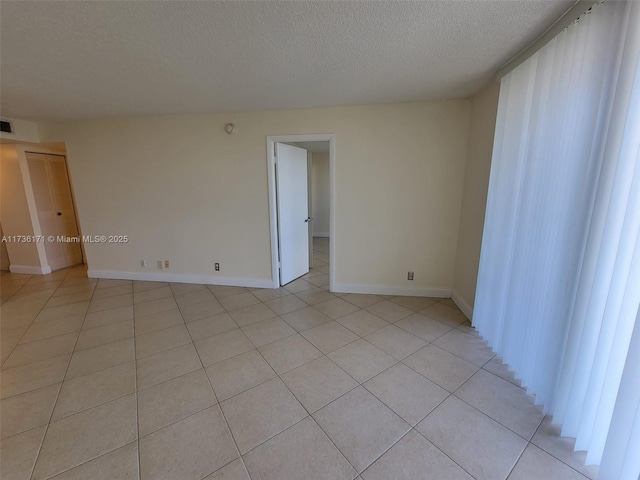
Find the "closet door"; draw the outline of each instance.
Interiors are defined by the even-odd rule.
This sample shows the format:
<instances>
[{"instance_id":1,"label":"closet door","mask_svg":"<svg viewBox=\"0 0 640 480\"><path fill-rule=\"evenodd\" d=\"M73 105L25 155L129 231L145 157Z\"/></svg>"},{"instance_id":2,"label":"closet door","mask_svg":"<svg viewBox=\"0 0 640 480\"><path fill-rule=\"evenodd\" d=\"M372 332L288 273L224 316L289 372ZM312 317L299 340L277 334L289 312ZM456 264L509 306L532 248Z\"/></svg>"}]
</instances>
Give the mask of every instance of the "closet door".
<instances>
[{"instance_id":1,"label":"closet door","mask_svg":"<svg viewBox=\"0 0 640 480\"><path fill-rule=\"evenodd\" d=\"M58 229L65 237L75 238L79 235L71 192L65 157L57 155L47 155L47 162L49 179L56 209L56 215L58 223ZM67 242L62 244L65 260L65 266L69 266L78 264L82 262L82 256L80 243Z\"/></svg>"},{"instance_id":2,"label":"closet door","mask_svg":"<svg viewBox=\"0 0 640 480\"><path fill-rule=\"evenodd\" d=\"M83 262L79 243L57 241L59 236L70 237L77 237L78 233L66 168L64 156L40 154L36 153L27 153L27 163L35 200L37 212L42 234L45 238L45 249L49 266L53 271ZM56 241L48 241L51 236Z\"/></svg>"}]
</instances>

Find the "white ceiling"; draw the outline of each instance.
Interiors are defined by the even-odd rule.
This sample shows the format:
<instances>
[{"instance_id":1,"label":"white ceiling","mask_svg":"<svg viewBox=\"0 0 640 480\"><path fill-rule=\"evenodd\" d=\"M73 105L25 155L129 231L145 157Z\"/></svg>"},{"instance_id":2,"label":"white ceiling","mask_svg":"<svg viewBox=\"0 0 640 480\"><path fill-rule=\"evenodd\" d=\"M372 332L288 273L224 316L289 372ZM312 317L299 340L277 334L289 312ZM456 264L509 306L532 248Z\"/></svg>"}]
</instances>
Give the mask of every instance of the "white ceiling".
<instances>
[{"instance_id":1,"label":"white ceiling","mask_svg":"<svg viewBox=\"0 0 640 480\"><path fill-rule=\"evenodd\" d=\"M159 114L283 109L469 97L490 79L497 69L552 24L575 1L450 1L269 2L171 1L2 2L0 30L1 104L3 116L27 119L74 119Z\"/></svg>"}]
</instances>

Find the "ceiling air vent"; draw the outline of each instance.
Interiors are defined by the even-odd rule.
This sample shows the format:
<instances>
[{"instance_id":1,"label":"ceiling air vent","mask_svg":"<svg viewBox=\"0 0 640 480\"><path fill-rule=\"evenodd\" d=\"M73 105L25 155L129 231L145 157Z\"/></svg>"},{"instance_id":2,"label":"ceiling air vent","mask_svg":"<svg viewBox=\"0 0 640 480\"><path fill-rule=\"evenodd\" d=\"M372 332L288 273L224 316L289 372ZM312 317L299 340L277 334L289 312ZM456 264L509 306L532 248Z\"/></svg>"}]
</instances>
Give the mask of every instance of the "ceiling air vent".
<instances>
[{"instance_id":1,"label":"ceiling air vent","mask_svg":"<svg viewBox=\"0 0 640 480\"><path fill-rule=\"evenodd\" d=\"M12 133L12 126L10 122L9 121L1 120L0 121L0 131L3 132L8 133Z\"/></svg>"}]
</instances>

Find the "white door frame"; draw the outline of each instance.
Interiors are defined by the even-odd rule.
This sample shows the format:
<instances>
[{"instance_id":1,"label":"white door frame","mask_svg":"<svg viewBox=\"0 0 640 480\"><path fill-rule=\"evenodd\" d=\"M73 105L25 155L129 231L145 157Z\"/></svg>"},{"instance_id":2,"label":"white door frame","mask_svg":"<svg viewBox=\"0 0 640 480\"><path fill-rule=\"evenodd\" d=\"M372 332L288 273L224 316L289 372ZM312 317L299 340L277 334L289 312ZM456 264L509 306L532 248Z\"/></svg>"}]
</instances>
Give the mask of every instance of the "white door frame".
<instances>
[{"instance_id":1,"label":"white door frame","mask_svg":"<svg viewBox=\"0 0 640 480\"><path fill-rule=\"evenodd\" d=\"M290 135L266 136L268 175L269 199L270 228L272 271L272 288L280 288L278 267L278 245L276 191L275 166L275 143L288 143L318 141L329 141L329 173L330 207L329 231L330 239L329 243L330 291L334 291L335 277L335 204L334 198L335 190L335 134L309 134L307 135Z\"/></svg>"}]
</instances>

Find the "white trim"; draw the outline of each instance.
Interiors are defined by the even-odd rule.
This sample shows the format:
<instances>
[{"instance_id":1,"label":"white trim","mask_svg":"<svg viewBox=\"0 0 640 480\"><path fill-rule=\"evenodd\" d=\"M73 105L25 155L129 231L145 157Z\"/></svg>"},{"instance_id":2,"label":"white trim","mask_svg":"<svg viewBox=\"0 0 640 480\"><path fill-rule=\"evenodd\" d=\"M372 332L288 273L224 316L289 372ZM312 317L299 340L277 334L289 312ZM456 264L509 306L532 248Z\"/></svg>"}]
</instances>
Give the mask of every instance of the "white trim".
<instances>
[{"instance_id":1,"label":"white trim","mask_svg":"<svg viewBox=\"0 0 640 480\"><path fill-rule=\"evenodd\" d=\"M334 291L335 279L335 198L335 134L303 134L299 135L288 135L266 136L268 172L269 204L271 248L272 278L270 288L279 288L278 257L277 217L276 194L276 183L274 167L275 163L274 154L274 144L278 142L288 143L295 142L320 141L329 141L330 209L330 226L329 237L333 240L330 244L329 249L330 279L330 290Z\"/></svg>"},{"instance_id":2,"label":"white trim","mask_svg":"<svg viewBox=\"0 0 640 480\"><path fill-rule=\"evenodd\" d=\"M574 4L558 18L554 24L553 24L536 39L523 50L518 53L504 64L500 68L496 74L495 78L498 82L506 75L532 56L549 42L563 30L597 3L597 0L576 0Z\"/></svg>"},{"instance_id":3,"label":"white trim","mask_svg":"<svg viewBox=\"0 0 640 480\"><path fill-rule=\"evenodd\" d=\"M40 267L41 266L19 265L12 264L9 266L9 270L11 273L22 274L43 275L51 273L52 271L51 267L47 265Z\"/></svg>"},{"instance_id":4,"label":"white trim","mask_svg":"<svg viewBox=\"0 0 640 480\"><path fill-rule=\"evenodd\" d=\"M473 312L473 307L464 299L462 297L457 291L453 290L451 292L451 299L465 315L469 320L472 320Z\"/></svg>"},{"instance_id":5,"label":"white trim","mask_svg":"<svg viewBox=\"0 0 640 480\"><path fill-rule=\"evenodd\" d=\"M332 291L335 287L336 281L335 277L336 271L335 251L336 239L336 209L335 194L336 170L335 135L330 135L329 142L329 160L330 194L330 201L329 208L330 212L329 225L329 235L331 239L329 243L329 259L330 269L329 276L330 283L329 287Z\"/></svg>"},{"instance_id":6,"label":"white trim","mask_svg":"<svg viewBox=\"0 0 640 480\"><path fill-rule=\"evenodd\" d=\"M114 271L89 269L86 275L90 278L116 279L127 280L152 281L165 282L186 283L244 287L255 288L272 288L272 281L267 279L264 280L256 279L221 277L205 275L199 275L168 273Z\"/></svg>"},{"instance_id":7,"label":"white trim","mask_svg":"<svg viewBox=\"0 0 640 480\"><path fill-rule=\"evenodd\" d=\"M451 294L451 290L447 288L413 287L408 287L381 285L359 285L337 284L331 289L331 292L342 293L376 294L381 295L415 296L424 297L450 298Z\"/></svg>"},{"instance_id":8,"label":"white trim","mask_svg":"<svg viewBox=\"0 0 640 480\"><path fill-rule=\"evenodd\" d=\"M34 235L42 238L41 227L37 210L37 207L26 156L27 150L27 146L23 145L16 145L16 151L21 172L25 194ZM36 248L40 264L44 266L48 266L48 259L45 247L44 242L35 242ZM51 153L46 152L41 149L29 150L35 153Z\"/></svg>"},{"instance_id":9,"label":"white trim","mask_svg":"<svg viewBox=\"0 0 640 480\"><path fill-rule=\"evenodd\" d=\"M329 232L314 232L313 235L313 237L327 238L330 237L330 236Z\"/></svg>"}]
</instances>

